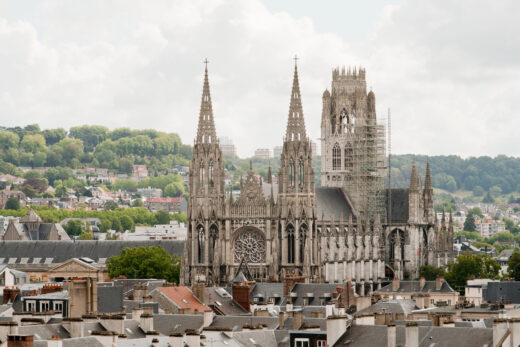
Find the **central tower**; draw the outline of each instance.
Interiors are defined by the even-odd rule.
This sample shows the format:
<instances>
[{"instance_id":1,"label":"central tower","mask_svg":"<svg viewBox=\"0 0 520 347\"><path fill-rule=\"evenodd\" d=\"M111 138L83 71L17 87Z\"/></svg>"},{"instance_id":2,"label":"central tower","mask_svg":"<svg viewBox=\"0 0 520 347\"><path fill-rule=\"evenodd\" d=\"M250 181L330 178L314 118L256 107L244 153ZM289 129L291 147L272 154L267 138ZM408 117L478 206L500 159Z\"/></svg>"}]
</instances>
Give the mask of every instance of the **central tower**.
<instances>
[{"instance_id":1,"label":"central tower","mask_svg":"<svg viewBox=\"0 0 520 347\"><path fill-rule=\"evenodd\" d=\"M297 66L295 62L294 74L287 125L280 162L278 199L277 203L280 215L279 235L282 247L280 253L281 257L280 261L282 273L311 275L311 264L315 263L312 258L315 235L315 219L316 212L314 186L314 172L312 166L312 149L310 140L306 133L299 83Z\"/></svg>"}]
</instances>

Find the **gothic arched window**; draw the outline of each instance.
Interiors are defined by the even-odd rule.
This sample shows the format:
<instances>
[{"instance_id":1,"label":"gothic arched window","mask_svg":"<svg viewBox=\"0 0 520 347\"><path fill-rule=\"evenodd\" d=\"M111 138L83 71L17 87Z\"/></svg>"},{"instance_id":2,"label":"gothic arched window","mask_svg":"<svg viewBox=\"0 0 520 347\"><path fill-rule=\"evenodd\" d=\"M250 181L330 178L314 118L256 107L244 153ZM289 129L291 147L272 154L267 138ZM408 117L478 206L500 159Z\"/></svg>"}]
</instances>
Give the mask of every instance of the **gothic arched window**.
<instances>
[{"instance_id":1,"label":"gothic arched window","mask_svg":"<svg viewBox=\"0 0 520 347\"><path fill-rule=\"evenodd\" d=\"M290 186L293 187L295 183L295 167L294 162L291 158L290 160L289 167L289 178Z\"/></svg>"},{"instance_id":2,"label":"gothic arched window","mask_svg":"<svg viewBox=\"0 0 520 347\"><path fill-rule=\"evenodd\" d=\"M303 185L304 183L304 168L303 161L301 158L299 161L299 165L298 180L300 185Z\"/></svg>"},{"instance_id":3,"label":"gothic arched window","mask_svg":"<svg viewBox=\"0 0 520 347\"><path fill-rule=\"evenodd\" d=\"M200 174L199 181L199 185L202 187L204 184L204 174L205 168L204 163L205 162L201 161L199 171L199 176Z\"/></svg>"},{"instance_id":4,"label":"gothic arched window","mask_svg":"<svg viewBox=\"0 0 520 347\"><path fill-rule=\"evenodd\" d=\"M288 253L287 260L288 258L288 263L294 263L295 261L295 232L294 227L292 224L288 224L286 228L287 238Z\"/></svg>"},{"instance_id":5,"label":"gothic arched window","mask_svg":"<svg viewBox=\"0 0 520 347\"><path fill-rule=\"evenodd\" d=\"M347 111L344 109L343 109L340 114L340 121L343 133L347 133L349 129L350 125L350 120Z\"/></svg>"},{"instance_id":6,"label":"gothic arched window","mask_svg":"<svg viewBox=\"0 0 520 347\"><path fill-rule=\"evenodd\" d=\"M307 232L307 226L306 224L302 224L300 227L299 232L299 243L300 241L299 250L299 259L300 263L303 263L304 261L305 247Z\"/></svg>"},{"instance_id":7,"label":"gothic arched window","mask_svg":"<svg viewBox=\"0 0 520 347\"><path fill-rule=\"evenodd\" d=\"M209 257L209 261L214 263L215 259L214 258L216 253L215 251L216 243L218 239L218 235L219 231L217 226L214 224L212 224L209 231Z\"/></svg>"},{"instance_id":8,"label":"gothic arched window","mask_svg":"<svg viewBox=\"0 0 520 347\"><path fill-rule=\"evenodd\" d=\"M213 173L213 160L210 160L208 168L208 176L209 174L208 182L210 186L213 186L213 178L214 180Z\"/></svg>"},{"instance_id":9,"label":"gothic arched window","mask_svg":"<svg viewBox=\"0 0 520 347\"><path fill-rule=\"evenodd\" d=\"M204 227L200 224L197 228L198 257L198 263L204 263L204 250L205 234Z\"/></svg>"},{"instance_id":10,"label":"gothic arched window","mask_svg":"<svg viewBox=\"0 0 520 347\"><path fill-rule=\"evenodd\" d=\"M339 144L336 143L333 148L332 154L333 160L333 170L340 170L341 168L341 150Z\"/></svg>"},{"instance_id":11,"label":"gothic arched window","mask_svg":"<svg viewBox=\"0 0 520 347\"><path fill-rule=\"evenodd\" d=\"M344 155L345 169L348 170L352 169L353 167L353 151L352 146L351 144L347 144L345 148Z\"/></svg>"},{"instance_id":12,"label":"gothic arched window","mask_svg":"<svg viewBox=\"0 0 520 347\"><path fill-rule=\"evenodd\" d=\"M334 114L331 118L331 133L333 134L335 133L336 123L336 117Z\"/></svg>"}]
</instances>

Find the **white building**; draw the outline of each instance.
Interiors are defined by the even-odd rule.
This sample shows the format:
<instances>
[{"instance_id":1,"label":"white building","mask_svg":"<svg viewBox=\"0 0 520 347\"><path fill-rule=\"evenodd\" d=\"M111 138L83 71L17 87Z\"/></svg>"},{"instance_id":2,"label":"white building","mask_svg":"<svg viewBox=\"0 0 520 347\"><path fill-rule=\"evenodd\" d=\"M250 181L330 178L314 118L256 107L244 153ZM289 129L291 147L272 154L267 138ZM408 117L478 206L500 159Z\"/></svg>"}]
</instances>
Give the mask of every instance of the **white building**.
<instances>
[{"instance_id":1,"label":"white building","mask_svg":"<svg viewBox=\"0 0 520 347\"><path fill-rule=\"evenodd\" d=\"M253 156L261 159L270 159L272 155L271 154L271 150L266 148L262 148L264 149L256 149Z\"/></svg>"},{"instance_id":2,"label":"white building","mask_svg":"<svg viewBox=\"0 0 520 347\"><path fill-rule=\"evenodd\" d=\"M120 234L120 239L128 241L160 240L185 240L187 233L187 229L184 223L180 223L176 221L171 221L170 224L163 224L151 226L135 226L135 232L131 232L127 231Z\"/></svg>"},{"instance_id":3,"label":"white building","mask_svg":"<svg viewBox=\"0 0 520 347\"><path fill-rule=\"evenodd\" d=\"M483 291L487 286L489 282L499 282L498 280L484 279L475 279L473 280L468 280L465 289L465 296L466 300L472 303L476 306L480 306L483 301Z\"/></svg>"},{"instance_id":4,"label":"white building","mask_svg":"<svg viewBox=\"0 0 520 347\"><path fill-rule=\"evenodd\" d=\"M227 137L221 137L219 140L220 145L222 152L223 155L226 155L234 157L238 156L237 155L237 151L236 147L231 139Z\"/></svg>"},{"instance_id":5,"label":"white building","mask_svg":"<svg viewBox=\"0 0 520 347\"><path fill-rule=\"evenodd\" d=\"M273 157L275 158L279 158L281 155L283 148L282 146L275 146L273 149ZM315 153L314 150L313 148L313 153Z\"/></svg>"},{"instance_id":6,"label":"white building","mask_svg":"<svg viewBox=\"0 0 520 347\"><path fill-rule=\"evenodd\" d=\"M480 235L481 237L486 238L491 237L495 235L500 232L505 232L506 230L504 225L501 221L490 219L484 219L481 221L475 221L476 229L476 230Z\"/></svg>"}]
</instances>

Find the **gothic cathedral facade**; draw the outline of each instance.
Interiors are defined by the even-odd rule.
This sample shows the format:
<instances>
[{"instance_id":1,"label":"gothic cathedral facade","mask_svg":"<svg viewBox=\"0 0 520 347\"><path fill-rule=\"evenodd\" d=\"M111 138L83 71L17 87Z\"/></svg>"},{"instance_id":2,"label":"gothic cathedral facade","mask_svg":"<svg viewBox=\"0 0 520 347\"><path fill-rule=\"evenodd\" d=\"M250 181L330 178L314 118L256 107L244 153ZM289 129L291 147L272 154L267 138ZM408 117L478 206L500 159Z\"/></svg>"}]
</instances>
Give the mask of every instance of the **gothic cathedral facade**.
<instances>
[{"instance_id":1,"label":"gothic cathedral facade","mask_svg":"<svg viewBox=\"0 0 520 347\"><path fill-rule=\"evenodd\" d=\"M321 186L315 188L311 142L306 132L299 84L298 69L295 65L286 132L284 137L277 182L273 181L270 169L266 182L254 174L252 166L240 185L240 195L236 200L226 189L224 181L225 172L222 154L216 133L209 84L208 72L206 66L198 127L189 174L188 233L182 258L181 283L188 284L203 282L210 284L227 284L234 278L242 266L246 266L249 274L257 280L278 281L289 275L303 276L308 282L341 282L348 278L352 280L358 293L369 292L390 276L417 277L419 266L424 264L445 265L453 255L451 244L453 233L450 217L448 225L445 218L439 223L435 217L429 165L427 169L424 189L413 166L410 189L386 189L381 177L385 164L385 154L378 150L381 127L376 120L374 92L366 93L365 71L333 71L332 90L324 93L321 131L322 149Z\"/></svg>"}]
</instances>

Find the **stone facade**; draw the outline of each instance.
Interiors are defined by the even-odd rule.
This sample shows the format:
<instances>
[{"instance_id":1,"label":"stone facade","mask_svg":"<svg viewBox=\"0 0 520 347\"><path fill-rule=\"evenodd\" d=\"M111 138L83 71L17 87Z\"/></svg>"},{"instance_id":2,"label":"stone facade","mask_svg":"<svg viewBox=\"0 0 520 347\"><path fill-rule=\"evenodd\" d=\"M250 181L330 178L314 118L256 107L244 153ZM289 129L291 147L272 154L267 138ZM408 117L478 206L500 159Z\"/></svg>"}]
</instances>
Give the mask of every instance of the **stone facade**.
<instances>
[{"instance_id":1,"label":"stone facade","mask_svg":"<svg viewBox=\"0 0 520 347\"><path fill-rule=\"evenodd\" d=\"M451 256L450 225L436 223L433 211L433 191L428 167L424 190L413 168L412 185L403 195L396 192L386 199L399 208L392 210L392 217L386 218L387 207L383 205L382 213L369 214L362 206L375 201L373 194L385 195L384 185L379 191L366 193L360 188L351 192L345 182L349 180L350 169L348 156L354 157L362 144L353 140L355 124L376 124L374 92L366 93L365 71L360 69L355 79L341 77L338 70L333 71L333 78L339 78L341 83L333 80L333 94L324 92L324 119L322 123L322 187L315 187L312 165L312 145L306 131L297 70L295 66L286 133L284 137L277 183L272 182L270 173L266 182L254 174L252 166L242 183L240 197L235 200L225 191L222 152L216 135L207 68L205 74L198 128L189 175L188 232L182 260L181 283L186 284L201 282L212 284L228 284L238 273L238 268L244 264L254 279L264 281L278 281L291 276L303 276L307 282L341 282L350 279L357 292L363 294L378 287L383 279L391 277L416 277L421 264L443 265ZM373 162L373 167L380 171L384 169L384 155L369 153L364 160ZM341 142L341 152L339 164L332 154L336 142ZM341 176L341 180L330 180L331 175ZM339 109L337 119L329 116ZM333 107L332 98L337 98Z\"/></svg>"}]
</instances>

